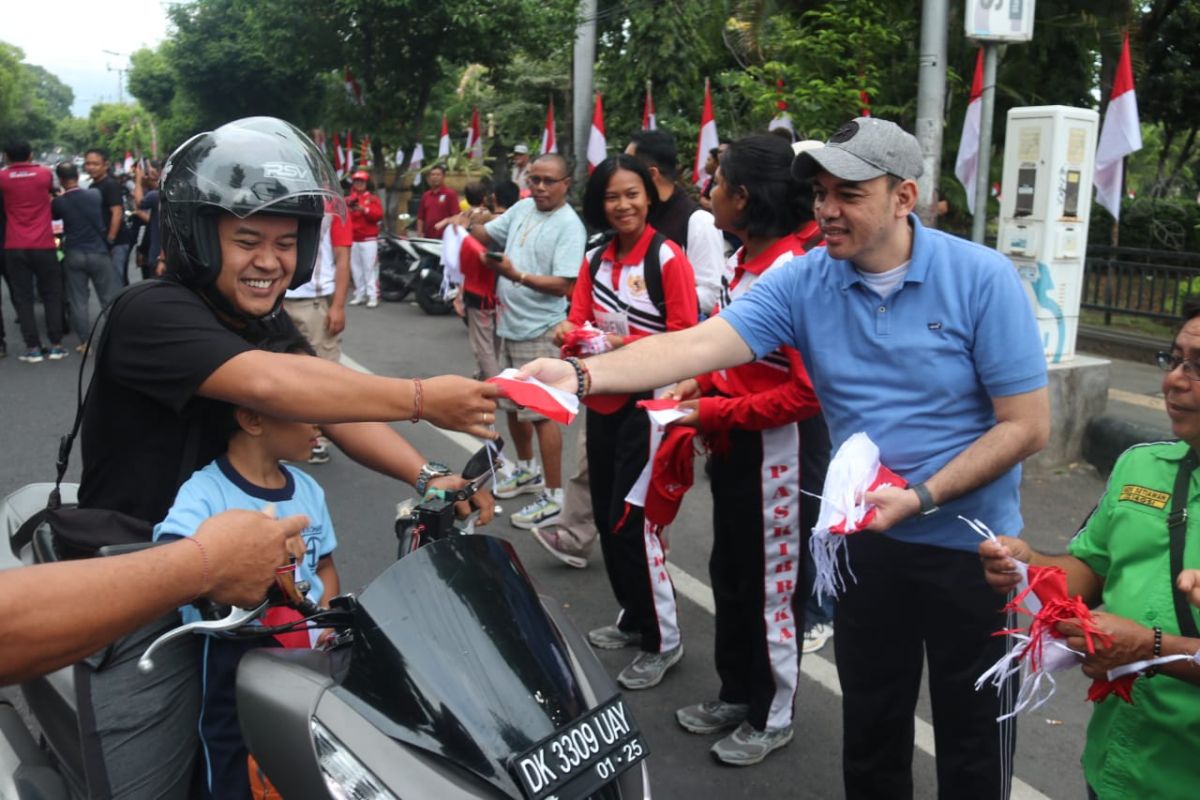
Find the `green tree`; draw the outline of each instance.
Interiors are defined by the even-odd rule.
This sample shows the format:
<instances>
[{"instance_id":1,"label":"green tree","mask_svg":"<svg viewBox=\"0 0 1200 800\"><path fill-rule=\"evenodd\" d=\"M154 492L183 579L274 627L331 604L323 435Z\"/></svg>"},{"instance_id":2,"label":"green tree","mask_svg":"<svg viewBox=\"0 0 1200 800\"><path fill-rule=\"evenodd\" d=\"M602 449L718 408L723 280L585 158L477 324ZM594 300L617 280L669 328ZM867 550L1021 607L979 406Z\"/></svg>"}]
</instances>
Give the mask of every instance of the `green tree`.
<instances>
[{"instance_id":1,"label":"green tree","mask_svg":"<svg viewBox=\"0 0 1200 800\"><path fill-rule=\"evenodd\" d=\"M167 52L171 46L170 42L165 42L154 50L143 48L131 54L127 82L128 90L146 110L160 119L164 119L171 114L171 107L177 91L178 78L169 58Z\"/></svg>"},{"instance_id":2,"label":"green tree","mask_svg":"<svg viewBox=\"0 0 1200 800\"><path fill-rule=\"evenodd\" d=\"M178 88L185 92L195 108L199 128L212 128L236 118L265 114L286 119L303 128L315 121L324 91L320 73L330 66L334 32L322 24L325 4L307 0L199 0L194 3L170 5L168 13L175 30L171 45L162 52L175 74ZM161 97L151 101L161 107Z\"/></svg>"}]
</instances>

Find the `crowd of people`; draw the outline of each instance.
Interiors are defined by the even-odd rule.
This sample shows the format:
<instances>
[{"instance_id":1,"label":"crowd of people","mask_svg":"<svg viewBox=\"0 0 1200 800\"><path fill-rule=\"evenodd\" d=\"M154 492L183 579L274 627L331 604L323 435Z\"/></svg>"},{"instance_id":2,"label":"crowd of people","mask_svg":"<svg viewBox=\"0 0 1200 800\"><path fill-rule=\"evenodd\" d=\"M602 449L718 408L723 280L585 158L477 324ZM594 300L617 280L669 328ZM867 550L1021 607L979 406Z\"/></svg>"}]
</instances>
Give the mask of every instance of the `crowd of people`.
<instances>
[{"instance_id":1,"label":"crowd of people","mask_svg":"<svg viewBox=\"0 0 1200 800\"><path fill-rule=\"evenodd\" d=\"M710 480L713 514L709 570L716 611L715 690L674 713L686 732L717 735L711 754L731 766L755 765L794 739L800 659L832 639L843 693L843 781L847 798L911 798L914 713L927 663L940 797L1007 797L1015 737L1004 733L1007 692L975 691L975 680L1005 653L1003 609L1020 578L1017 562L1060 567L1094 614L1098 643L1069 621L1060 630L1090 676L1136 660L1198 651L1199 556L1184 544L1200 428L1200 307L1188 315L1162 365L1168 413L1181 442L1132 449L1118 463L1106 494L1065 555L1040 554L1019 539L1021 462L1044 446L1050 427L1046 364L1031 307L1011 263L998 253L924 226L913 212L923 162L916 138L889 121L866 117L847 122L826 142L793 142L778 131L747 136L712 150L699 199L678 183L676 142L666 132L641 132L578 186L583 218L569 203L574 181L564 156L514 151L511 179L466 186L464 204L436 164L418 204L415 233L455 243L463 280L455 299L482 380L511 367L582 400L573 474L564 480L562 424L498 397L495 385L453 376L415 380L366 376L338 366L346 306L379 302L376 245L383 208L362 171L345 193L331 173L297 177L276 169L248 177L276 186L270 203L236 190L229 164L325 163L302 132L274 119L241 120L188 141L152 179L138 173L134 204L157 234L144 237L157 280L119 294L128 262L103 153L90 151L83 162L94 188L81 190L77 168L32 165L27 146L12 145L0 181L8 221L5 262L29 362L65 357L62 288L69 294L70 326L86 347L88 283L112 310L83 424L81 507L117 510L154 525L156 539L188 539L162 548L159 566L194 588L197 552L203 566L199 593L221 598L261 579L255 562L224 584L210 579L208 544L233 525L301 555L313 603L337 593L333 526L317 481L281 460L323 463L333 445L368 467L426 490L461 485L461 478L419 454L388 422L421 420L491 438L500 405L516 455L493 487L496 497L532 500L508 517L562 564L584 569L598 544L616 612L612 623L587 632L593 647L638 651L615 679L630 692L657 687L686 653L668 562L672 524L699 452ZM195 758L205 758L206 797L250 797L247 753L238 733L231 675L245 647L178 641L159 657L159 681L135 683L131 669L145 644L179 619L180 596L163 591L150 612L116 617L100 627L113 642L77 669L90 788L99 796L187 797ZM1082 762L1091 797L1188 797L1189 754L1200 742L1194 706L1200 666L1182 661L1136 682L1132 705L1114 696L1096 705ZM809 546L833 452L859 431L878 445L881 462L904 480L865 493L874 512L862 533L845 537L854 576L833 606L814 602ZM54 629L67 643L31 647L43 669L93 651L99 643L63 621ZM658 426L638 403L655 398L674 402L680 418ZM302 521L247 520L236 512L270 504ZM982 520L1005 537L982 545L961 518ZM33 285L45 306L48 349L34 326ZM62 219L65 255L60 268L49 220ZM484 523L493 511L486 492L476 500Z\"/></svg>"}]
</instances>

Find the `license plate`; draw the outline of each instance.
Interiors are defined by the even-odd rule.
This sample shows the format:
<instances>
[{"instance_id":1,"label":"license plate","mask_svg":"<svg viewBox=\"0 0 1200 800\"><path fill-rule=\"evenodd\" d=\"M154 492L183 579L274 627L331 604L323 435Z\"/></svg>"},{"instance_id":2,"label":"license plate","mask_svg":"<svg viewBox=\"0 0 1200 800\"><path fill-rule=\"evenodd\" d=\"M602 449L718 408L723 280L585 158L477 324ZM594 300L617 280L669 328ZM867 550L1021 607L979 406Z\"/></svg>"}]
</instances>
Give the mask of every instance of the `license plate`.
<instances>
[{"instance_id":1,"label":"license plate","mask_svg":"<svg viewBox=\"0 0 1200 800\"><path fill-rule=\"evenodd\" d=\"M582 800L646 757L648 749L628 708L620 695L548 737L512 760L511 767L529 800Z\"/></svg>"}]
</instances>

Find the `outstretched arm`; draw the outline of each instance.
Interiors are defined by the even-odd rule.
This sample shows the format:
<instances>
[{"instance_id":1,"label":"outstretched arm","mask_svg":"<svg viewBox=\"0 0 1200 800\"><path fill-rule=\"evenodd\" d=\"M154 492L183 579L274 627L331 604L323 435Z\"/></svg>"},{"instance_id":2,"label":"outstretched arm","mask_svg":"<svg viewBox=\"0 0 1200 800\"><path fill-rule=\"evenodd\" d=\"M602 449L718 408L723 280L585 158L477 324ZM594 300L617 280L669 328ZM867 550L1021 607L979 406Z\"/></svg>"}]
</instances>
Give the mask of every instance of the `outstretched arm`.
<instances>
[{"instance_id":1,"label":"outstretched arm","mask_svg":"<svg viewBox=\"0 0 1200 800\"><path fill-rule=\"evenodd\" d=\"M319 423L374 421L407 421L414 416L418 403L416 381L363 374L322 359L301 355L281 354L249 349L221 364L200 386L198 392L202 396L221 400L287 419ZM422 418L439 427L460 431L488 439L496 437L490 426L495 410L496 386L456 376L440 376L421 380L420 412Z\"/></svg>"},{"instance_id":2,"label":"outstretched arm","mask_svg":"<svg viewBox=\"0 0 1200 800\"><path fill-rule=\"evenodd\" d=\"M641 339L628 346L587 359L586 364L592 379L590 394L617 394L637 392L668 385L693 376L752 361L755 355L730 324L717 316L691 328ZM577 387L574 368L568 363L557 359L538 359L522 367L521 373L573 394Z\"/></svg>"},{"instance_id":3,"label":"outstretched arm","mask_svg":"<svg viewBox=\"0 0 1200 800\"><path fill-rule=\"evenodd\" d=\"M33 566L4 571L0 589L0 685L24 681L77 661L117 638L202 595L218 602L249 606L260 601L273 581L276 567L286 562L289 552L301 556L305 550L300 534L309 522L303 515L274 520L258 512L239 510L221 513L203 522L191 541L179 541L127 555Z\"/></svg>"}]
</instances>

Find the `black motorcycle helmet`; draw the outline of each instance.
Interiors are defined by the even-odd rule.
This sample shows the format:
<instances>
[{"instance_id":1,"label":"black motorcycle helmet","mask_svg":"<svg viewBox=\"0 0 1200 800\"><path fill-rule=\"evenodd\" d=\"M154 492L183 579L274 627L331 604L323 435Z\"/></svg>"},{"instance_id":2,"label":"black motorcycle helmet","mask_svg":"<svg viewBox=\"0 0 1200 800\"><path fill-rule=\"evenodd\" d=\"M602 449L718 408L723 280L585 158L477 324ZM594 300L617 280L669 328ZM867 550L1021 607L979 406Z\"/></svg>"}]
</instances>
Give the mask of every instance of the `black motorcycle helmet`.
<instances>
[{"instance_id":1,"label":"black motorcycle helmet","mask_svg":"<svg viewBox=\"0 0 1200 800\"><path fill-rule=\"evenodd\" d=\"M162 171L160 202L163 246L170 275L230 310L211 288L223 266L216 221L222 212L244 218L254 214L271 214L298 218L297 263L289 288L297 288L310 280L318 253L322 221L327 211L346 219L345 201L327 159L306 135L290 123L272 117L254 117L233 121L210 132L195 135L170 155Z\"/></svg>"}]
</instances>

